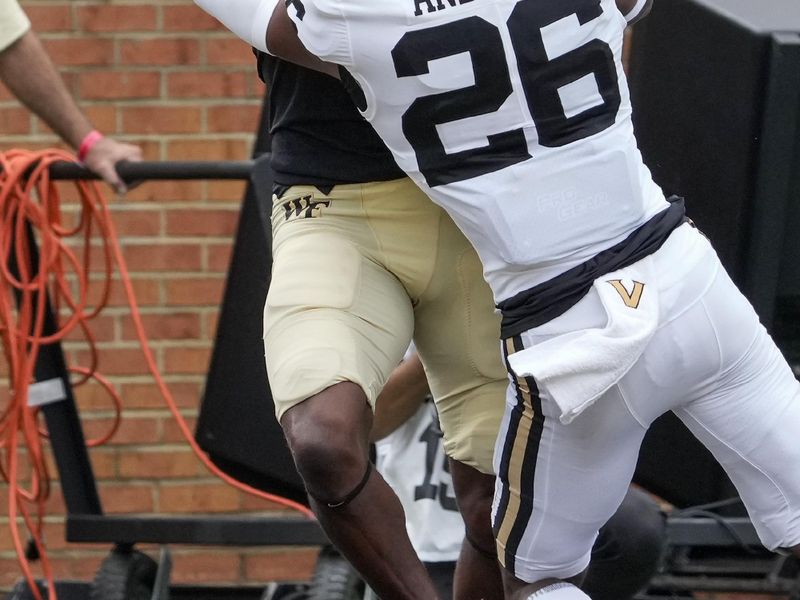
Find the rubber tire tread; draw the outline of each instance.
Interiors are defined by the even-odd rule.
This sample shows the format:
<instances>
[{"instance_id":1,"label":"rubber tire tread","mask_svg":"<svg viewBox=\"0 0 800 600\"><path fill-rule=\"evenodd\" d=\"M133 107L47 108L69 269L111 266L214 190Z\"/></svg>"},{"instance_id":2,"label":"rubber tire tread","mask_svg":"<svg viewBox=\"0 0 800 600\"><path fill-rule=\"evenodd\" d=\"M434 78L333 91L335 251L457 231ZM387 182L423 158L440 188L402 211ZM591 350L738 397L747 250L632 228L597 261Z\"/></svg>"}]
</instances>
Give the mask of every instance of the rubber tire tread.
<instances>
[{"instance_id":1,"label":"rubber tire tread","mask_svg":"<svg viewBox=\"0 0 800 600\"><path fill-rule=\"evenodd\" d=\"M346 559L334 549L329 547L323 547L318 557L308 594L308 600L363 600L365 584L356 570Z\"/></svg>"},{"instance_id":2,"label":"rubber tire tread","mask_svg":"<svg viewBox=\"0 0 800 600\"><path fill-rule=\"evenodd\" d=\"M156 562L149 556L136 550L128 551L113 550L102 562L90 587L89 600L151 600L158 566Z\"/></svg>"}]
</instances>

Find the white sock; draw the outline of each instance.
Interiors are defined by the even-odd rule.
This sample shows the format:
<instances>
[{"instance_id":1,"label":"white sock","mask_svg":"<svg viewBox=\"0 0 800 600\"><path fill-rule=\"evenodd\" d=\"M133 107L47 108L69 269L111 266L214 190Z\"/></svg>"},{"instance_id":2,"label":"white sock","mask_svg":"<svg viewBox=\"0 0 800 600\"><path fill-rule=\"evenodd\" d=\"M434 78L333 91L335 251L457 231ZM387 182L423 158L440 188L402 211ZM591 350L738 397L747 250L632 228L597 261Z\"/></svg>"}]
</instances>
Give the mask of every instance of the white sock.
<instances>
[{"instance_id":1,"label":"white sock","mask_svg":"<svg viewBox=\"0 0 800 600\"><path fill-rule=\"evenodd\" d=\"M539 590L528 597L527 600L590 600L590 598L577 587L567 582L560 582L550 585Z\"/></svg>"}]
</instances>

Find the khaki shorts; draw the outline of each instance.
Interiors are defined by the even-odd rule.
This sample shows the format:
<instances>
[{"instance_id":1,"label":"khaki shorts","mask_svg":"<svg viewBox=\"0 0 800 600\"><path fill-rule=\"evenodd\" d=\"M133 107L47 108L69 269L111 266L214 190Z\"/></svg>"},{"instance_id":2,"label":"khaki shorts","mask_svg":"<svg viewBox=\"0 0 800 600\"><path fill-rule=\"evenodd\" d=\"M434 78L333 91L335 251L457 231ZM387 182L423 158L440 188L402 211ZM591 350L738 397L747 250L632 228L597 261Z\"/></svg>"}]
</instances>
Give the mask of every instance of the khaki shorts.
<instances>
[{"instance_id":1,"label":"khaki shorts","mask_svg":"<svg viewBox=\"0 0 800 600\"><path fill-rule=\"evenodd\" d=\"M273 198L273 271L264 314L266 365L278 419L290 408L334 384L348 380L362 387L372 407L389 374L399 363L413 335L438 408L448 456L491 474L493 448L502 415L507 379L499 348L499 316L495 314L491 292L484 280L478 256L444 211L435 205L408 178L386 182L337 186L326 196L314 187L295 186L280 198Z\"/></svg>"}]
</instances>

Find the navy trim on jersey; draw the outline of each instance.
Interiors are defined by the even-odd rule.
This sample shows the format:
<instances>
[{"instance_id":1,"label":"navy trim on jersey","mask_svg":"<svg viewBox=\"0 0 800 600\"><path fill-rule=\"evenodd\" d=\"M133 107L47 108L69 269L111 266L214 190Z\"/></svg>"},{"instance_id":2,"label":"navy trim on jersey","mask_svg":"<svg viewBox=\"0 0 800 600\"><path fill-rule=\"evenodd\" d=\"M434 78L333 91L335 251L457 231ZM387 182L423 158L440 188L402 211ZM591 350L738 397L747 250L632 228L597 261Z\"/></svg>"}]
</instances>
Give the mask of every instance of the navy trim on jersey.
<instances>
[{"instance_id":1,"label":"navy trim on jersey","mask_svg":"<svg viewBox=\"0 0 800 600\"><path fill-rule=\"evenodd\" d=\"M591 259L549 280L502 301L497 306L502 312L501 337L506 339L543 324L561 315L578 302L589 291L595 279L608 273L628 266L657 251L675 228L687 221L683 198L670 197L670 206L650 219L630 234L626 239L596 255Z\"/></svg>"}]
</instances>

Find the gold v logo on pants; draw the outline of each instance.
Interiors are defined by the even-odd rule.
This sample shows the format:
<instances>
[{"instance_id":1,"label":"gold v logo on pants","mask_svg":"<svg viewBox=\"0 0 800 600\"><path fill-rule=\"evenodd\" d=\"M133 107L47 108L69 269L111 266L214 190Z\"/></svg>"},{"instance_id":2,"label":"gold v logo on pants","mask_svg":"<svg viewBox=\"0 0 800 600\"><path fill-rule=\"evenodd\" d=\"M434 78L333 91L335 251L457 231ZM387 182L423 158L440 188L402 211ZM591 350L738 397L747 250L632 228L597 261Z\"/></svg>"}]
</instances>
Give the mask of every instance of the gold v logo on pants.
<instances>
[{"instance_id":1,"label":"gold v logo on pants","mask_svg":"<svg viewBox=\"0 0 800 600\"><path fill-rule=\"evenodd\" d=\"M622 281L618 279L616 280L609 280L608 282L618 292L626 306L636 309L639 305L645 284L637 281L633 281L633 290L629 293Z\"/></svg>"}]
</instances>

